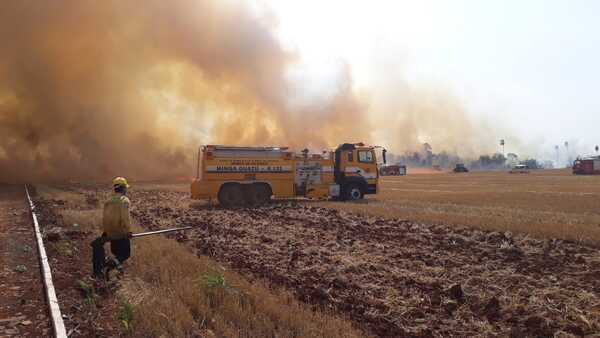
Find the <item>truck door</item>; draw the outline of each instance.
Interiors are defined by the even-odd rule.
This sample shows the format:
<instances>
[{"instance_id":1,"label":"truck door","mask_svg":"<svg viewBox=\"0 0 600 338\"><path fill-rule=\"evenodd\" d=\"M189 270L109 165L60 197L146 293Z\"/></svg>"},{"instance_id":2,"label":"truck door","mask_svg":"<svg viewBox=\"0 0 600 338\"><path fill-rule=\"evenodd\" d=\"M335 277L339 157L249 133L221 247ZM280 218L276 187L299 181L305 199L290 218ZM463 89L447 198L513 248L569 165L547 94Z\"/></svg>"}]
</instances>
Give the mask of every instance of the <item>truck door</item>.
<instances>
[{"instance_id":1,"label":"truck door","mask_svg":"<svg viewBox=\"0 0 600 338\"><path fill-rule=\"evenodd\" d=\"M361 171L357 160L356 153L357 153L355 149L339 150L339 148L336 152L335 167L336 183L342 185L352 177L357 178L361 177L360 173Z\"/></svg>"},{"instance_id":2,"label":"truck door","mask_svg":"<svg viewBox=\"0 0 600 338\"><path fill-rule=\"evenodd\" d=\"M334 180L337 184L341 185L341 180L342 182L343 177L341 169L341 159L342 153L341 149L337 148L335 152L334 159Z\"/></svg>"},{"instance_id":3,"label":"truck door","mask_svg":"<svg viewBox=\"0 0 600 338\"><path fill-rule=\"evenodd\" d=\"M360 149L360 148L356 151L357 155L357 162L358 174L365 180L367 184L365 194L375 194L377 191L377 184L378 174L375 153L373 149Z\"/></svg>"}]
</instances>

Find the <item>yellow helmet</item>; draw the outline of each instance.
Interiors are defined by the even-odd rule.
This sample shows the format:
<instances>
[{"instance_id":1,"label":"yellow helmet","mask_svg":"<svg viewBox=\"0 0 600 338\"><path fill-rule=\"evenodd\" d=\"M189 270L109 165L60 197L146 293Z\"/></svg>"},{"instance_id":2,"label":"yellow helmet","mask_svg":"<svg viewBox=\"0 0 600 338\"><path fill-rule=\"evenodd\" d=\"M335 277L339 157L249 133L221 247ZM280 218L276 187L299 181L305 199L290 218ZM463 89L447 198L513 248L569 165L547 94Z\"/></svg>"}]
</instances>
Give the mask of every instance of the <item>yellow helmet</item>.
<instances>
[{"instance_id":1,"label":"yellow helmet","mask_svg":"<svg viewBox=\"0 0 600 338\"><path fill-rule=\"evenodd\" d=\"M117 177L113 179L113 186L122 186L128 188L129 188L129 185L127 181L124 177Z\"/></svg>"}]
</instances>

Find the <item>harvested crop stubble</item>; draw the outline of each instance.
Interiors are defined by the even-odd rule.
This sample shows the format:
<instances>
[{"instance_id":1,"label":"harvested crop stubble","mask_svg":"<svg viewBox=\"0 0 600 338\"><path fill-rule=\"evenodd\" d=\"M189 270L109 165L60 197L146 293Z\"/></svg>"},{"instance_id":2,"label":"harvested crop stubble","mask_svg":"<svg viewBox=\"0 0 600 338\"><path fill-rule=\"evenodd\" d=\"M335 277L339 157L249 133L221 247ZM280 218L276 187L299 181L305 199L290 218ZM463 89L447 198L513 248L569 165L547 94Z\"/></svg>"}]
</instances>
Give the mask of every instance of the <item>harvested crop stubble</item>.
<instances>
[{"instance_id":1,"label":"harvested crop stubble","mask_svg":"<svg viewBox=\"0 0 600 338\"><path fill-rule=\"evenodd\" d=\"M68 191L58 187L38 186L31 190L42 230L52 272L53 280L67 332L72 337L112 337L120 335L120 328L114 317L116 310L116 305L113 298L114 294L111 289L103 285L97 285L88 277L91 273L91 247L89 243L98 233L98 229L100 213L95 207L85 202L85 196L73 191Z\"/></svg>"},{"instance_id":2,"label":"harvested crop stubble","mask_svg":"<svg viewBox=\"0 0 600 338\"><path fill-rule=\"evenodd\" d=\"M410 168L408 176L394 177L389 176L381 178L379 193L359 203L349 203L325 201L316 203L319 205L367 215L408 219L425 223L438 223L459 226L467 225L471 227L485 230L508 231L515 233L525 233L544 238L557 238L580 241L592 244L600 243L600 176L585 176L571 175L569 171L561 170L539 170L526 175L511 175L504 171L490 172L472 172L464 174L443 173L431 174L409 174L413 172Z\"/></svg>"},{"instance_id":3,"label":"harvested crop stubble","mask_svg":"<svg viewBox=\"0 0 600 338\"><path fill-rule=\"evenodd\" d=\"M257 209L222 210L202 207L189 209L188 194L162 191L140 191L132 193L135 200L140 201L133 215L150 229L167 225L190 225L196 228L180 239L200 255L209 255L239 270L287 287L304 301L327 306L348 314L368 332L381 336L486 336L490 335L551 336L558 334L582 335L600 332L600 251L593 247L561 240L537 240L524 235L459 228L442 225L426 225L404 220L354 215L338 210L304 206L293 203L281 203Z\"/></svg>"},{"instance_id":4,"label":"harvested crop stubble","mask_svg":"<svg viewBox=\"0 0 600 338\"><path fill-rule=\"evenodd\" d=\"M360 333L347 322L323 311L313 311L302 303L295 300L289 293L270 290L261 283L250 283L234 272L225 270L206 257L197 257L177 242L160 236L135 239L135 254L131 268L127 273L129 277L123 283L119 293L133 305L133 335L143 337L323 337L361 337Z\"/></svg>"},{"instance_id":5,"label":"harvested crop stubble","mask_svg":"<svg viewBox=\"0 0 600 338\"><path fill-rule=\"evenodd\" d=\"M92 282L87 277L91 272L91 252L90 241L100 233L102 201L110 196L110 190L81 186L67 193L58 187L42 189L44 195L37 198L41 219L56 236L49 250L55 275L59 300L68 328L83 337L112 336L151 337L363 337L362 333L348 321L327 309L314 309L295 299L289 292L270 289L261 282L250 283L234 271L227 270L206 256L199 257L178 242L159 236L150 236L133 240L132 257L125 263L125 278L108 284ZM141 195L133 193L132 214L136 213L139 204L160 206L168 201L137 200ZM142 230L134 223L134 232ZM158 212L166 208L155 207Z\"/></svg>"}]
</instances>

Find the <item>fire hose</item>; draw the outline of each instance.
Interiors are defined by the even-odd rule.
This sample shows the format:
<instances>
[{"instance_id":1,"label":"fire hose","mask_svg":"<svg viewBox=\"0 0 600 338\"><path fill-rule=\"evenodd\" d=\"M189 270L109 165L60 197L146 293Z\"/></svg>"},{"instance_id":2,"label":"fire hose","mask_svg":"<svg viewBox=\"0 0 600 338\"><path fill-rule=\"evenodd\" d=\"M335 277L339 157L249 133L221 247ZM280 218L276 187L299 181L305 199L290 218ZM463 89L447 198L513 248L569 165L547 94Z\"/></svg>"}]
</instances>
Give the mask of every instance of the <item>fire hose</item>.
<instances>
[{"instance_id":1,"label":"fire hose","mask_svg":"<svg viewBox=\"0 0 600 338\"><path fill-rule=\"evenodd\" d=\"M93 247L93 250L92 260L94 277L103 274L105 278L108 282L110 270L116 268L120 270L120 262L113 258L107 260L105 255L104 244L110 240L103 234L103 236L97 238L89 244ZM168 233L178 231L188 230L193 227L189 226L185 227L167 229L152 231L130 234L128 238L133 238Z\"/></svg>"},{"instance_id":2,"label":"fire hose","mask_svg":"<svg viewBox=\"0 0 600 338\"><path fill-rule=\"evenodd\" d=\"M192 228L193 227L189 226L188 227L184 227L167 229L152 231L137 233L132 234L131 237L132 238L147 236L152 235L160 234L178 231L192 229Z\"/></svg>"}]
</instances>

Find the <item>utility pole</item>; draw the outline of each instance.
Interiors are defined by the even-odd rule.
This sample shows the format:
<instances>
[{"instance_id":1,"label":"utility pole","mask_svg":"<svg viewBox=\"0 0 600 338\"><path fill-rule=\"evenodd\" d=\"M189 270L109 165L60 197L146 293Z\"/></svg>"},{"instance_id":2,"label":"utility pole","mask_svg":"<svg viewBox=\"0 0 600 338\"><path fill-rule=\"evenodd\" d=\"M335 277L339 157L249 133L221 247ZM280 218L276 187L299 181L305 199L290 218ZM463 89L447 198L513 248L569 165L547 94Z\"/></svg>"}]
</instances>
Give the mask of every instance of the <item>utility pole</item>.
<instances>
[{"instance_id":1,"label":"utility pole","mask_svg":"<svg viewBox=\"0 0 600 338\"><path fill-rule=\"evenodd\" d=\"M505 149L505 140L503 139L500 140L500 144L502 147L502 153L504 157Z\"/></svg>"},{"instance_id":2,"label":"utility pole","mask_svg":"<svg viewBox=\"0 0 600 338\"><path fill-rule=\"evenodd\" d=\"M555 145L556 155L556 163L558 169L560 167L559 160L559 146L557 145Z\"/></svg>"},{"instance_id":3,"label":"utility pole","mask_svg":"<svg viewBox=\"0 0 600 338\"><path fill-rule=\"evenodd\" d=\"M566 149L567 157L567 167L571 166L570 165L570 156L568 148L569 144L567 140L566 142L565 140L564 145Z\"/></svg>"}]
</instances>

